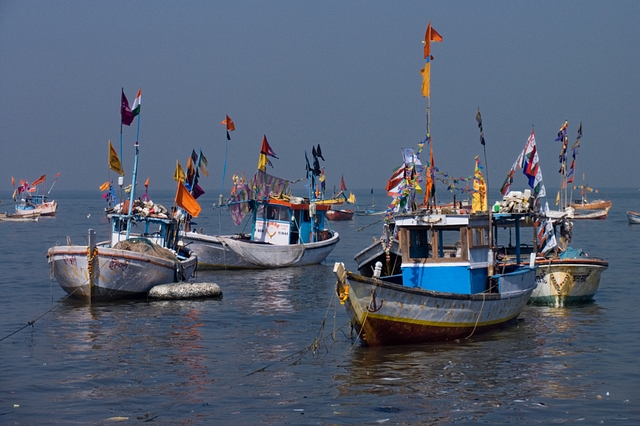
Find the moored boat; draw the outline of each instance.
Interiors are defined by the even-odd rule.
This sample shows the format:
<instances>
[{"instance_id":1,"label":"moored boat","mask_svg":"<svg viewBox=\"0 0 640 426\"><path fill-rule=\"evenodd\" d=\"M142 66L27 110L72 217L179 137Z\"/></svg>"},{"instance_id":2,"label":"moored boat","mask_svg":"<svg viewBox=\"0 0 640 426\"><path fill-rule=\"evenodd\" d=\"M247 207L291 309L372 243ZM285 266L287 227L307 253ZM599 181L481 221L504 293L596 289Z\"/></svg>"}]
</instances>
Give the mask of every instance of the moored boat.
<instances>
[{"instance_id":1,"label":"moored boat","mask_svg":"<svg viewBox=\"0 0 640 426\"><path fill-rule=\"evenodd\" d=\"M630 224L640 224L640 212L627 211L627 215L628 221Z\"/></svg>"},{"instance_id":2,"label":"moored boat","mask_svg":"<svg viewBox=\"0 0 640 426\"><path fill-rule=\"evenodd\" d=\"M251 232L249 234L211 235L190 231L180 233L182 241L197 254L199 267L203 269L250 269L277 268L317 264L323 262L339 241L339 234L326 226L326 215L332 204L313 198L317 192L315 185L316 179L313 170L308 169L310 197L296 197L289 193L289 181L266 173L266 155L275 156L264 136L258 169L250 184L239 178L235 181L233 192L229 206L233 219L239 225L246 215L250 215ZM314 146L314 163L317 163L317 152Z\"/></svg>"},{"instance_id":3,"label":"moored boat","mask_svg":"<svg viewBox=\"0 0 640 426\"><path fill-rule=\"evenodd\" d=\"M117 206L115 213L109 215L111 230L109 241L97 242L95 230L89 229L87 245L72 245L69 240L66 246L55 246L49 249L47 255L52 275L70 296L89 302L109 301L123 298L144 297L156 285L185 281L193 275L197 266L197 256L187 248L180 245L178 240L179 224L175 217L163 207L150 202L134 201L139 153L139 144L136 139L134 166L129 200ZM133 117L123 92L122 123L129 125ZM141 89L134 104L134 110L139 113Z\"/></svg>"},{"instance_id":4,"label":"moored boat","mask_svg":"<svg viewBox=\"0 0 640 426\"><path fill-rule=\"evenodd\" d=\"M41 216L55 216L58 205L57 201L53 200L49 200L48 196L61 173L57 173L51 186L46 195L44 192L44 186L46 179L46 175L41 176L30 184L26 181L20 180L20 185L14 190L13 199L16 200L18 195L22 196L20 202L15 205L15 214L20 215L29 216L37 213ZM15 180L12 176L12 182L15 187Z\"/></svg>"},{"instance_id":5,"label":"moored boat","mask_svg":"<svg viewBox=\"0 0 640 426\"><path fill-rule=\"evenodd\" d=\"M344 221L353 219L354 211L350 209L335 209L332 207L326 211L326 216L328 220L335 221Z\"/></svg>"},{"instance_id":6,"label":"moored boat","mask_svg":"<svg viewBox=\"0 0 640 426\"><path fill-rule=\"evenodd\" d=\"M39 212L30 212L32 213L18 214L4 213L0 213L0 221L9 222L35 222L39 220L40 214Z\"/></svg>"},{"instance_id":7,"label":"moored boat","mask_svg":"<svg viewBox=\"0 0 640 426\"><path fill-rule=\"evenodd\" d=\"M371 346L416 343L463 338L504 325L518 316L526 304L535 286L535 267L526 265L501 265L493 263L489 238L490 214L445 214L429 211L420 211L395 217L395 225L399 233L402 257L401 274L382 277L377 270L371 278L345 271L342 263L335 264L334 271L337 277L336 292L345 307L357 334L364 343ZM514 220L519 220L523 215L513 215Z\"/></svg>"}]
</instances>

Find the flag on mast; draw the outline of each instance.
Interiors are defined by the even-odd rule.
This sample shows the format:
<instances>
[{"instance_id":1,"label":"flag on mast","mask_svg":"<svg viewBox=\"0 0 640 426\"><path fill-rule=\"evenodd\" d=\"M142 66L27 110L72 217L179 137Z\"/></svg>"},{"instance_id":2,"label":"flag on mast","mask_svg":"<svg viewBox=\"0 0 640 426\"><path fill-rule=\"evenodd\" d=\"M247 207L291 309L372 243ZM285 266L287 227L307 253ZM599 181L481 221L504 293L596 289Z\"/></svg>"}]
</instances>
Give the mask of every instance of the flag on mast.
<instances>
[{"instance_id":1,"label":"flag on mast","mask_svg":"<svg viewBox=\"0 0 640 426\"><path fill-rule=\"evenodd\" d=\"M138 91L132 107L131 110L132 114L132 118L140 114L141 94L141 87Z\"/></svg>"},{"instance_id":2,"label":"flag on mast","mask_svg":"<svg viewBox=\"0 0 640 426\"><path fill-rule=\"evenodd\" d=\"M266 165L269 164L272 168L273 166L267 156L269 156L277 159L278 158L275 153L270 146L267 140L266 135L263 135L262 144L260 153L258 166L258 170L266 172Z\"/></svg>"},{"instance_id":3,"label":"flag on mast","mask_svg":"<svg viewBox=\"0 0 640 426\"><path fill-rule=\"evenodd\" d=\"M110 140L108 141L109 149L109 155L108 160L109 164L109 168L118 174L124 177L124 171L120 159Z\"/></svg>"},{"instance_id":4,"label":"flag on mast","mask_svg":"<svg viewBox=\"0 0 640 426\"><path fill-rule=\"evenodd\" d=\"M230 140L230 136L229 132L235 130L235 126L233 121L227 114L226 117L220 124L225 124L226 126L226 134L227 140Z\"/></svg>"},{"instance_id":5,"label":"flag on mast","mask_svg":"<svg viewBox=\"0 0 640 426\"><path fill-rule=\"evenodd\" d=\"M422 85L422 97L430 97L430 63L433 57L430 53L430 42L442 42L443 38L436 30L431 27L431 22L429 22L425 35L425 39L423 40L424 48L424 58L426 62L424 68L420 71L423 78Z\"/></svg>"},{"instance_id":6,"label":"flag on mast","mask_svg":"<svg viewBox=\"0 0 640 426\"><path fill-rule=\"evenodd\" d=\"M121 123L125 125L129 126L133 120L134 117L123 89L122 88L121 101Z\"/></svg>"}]
</instances>

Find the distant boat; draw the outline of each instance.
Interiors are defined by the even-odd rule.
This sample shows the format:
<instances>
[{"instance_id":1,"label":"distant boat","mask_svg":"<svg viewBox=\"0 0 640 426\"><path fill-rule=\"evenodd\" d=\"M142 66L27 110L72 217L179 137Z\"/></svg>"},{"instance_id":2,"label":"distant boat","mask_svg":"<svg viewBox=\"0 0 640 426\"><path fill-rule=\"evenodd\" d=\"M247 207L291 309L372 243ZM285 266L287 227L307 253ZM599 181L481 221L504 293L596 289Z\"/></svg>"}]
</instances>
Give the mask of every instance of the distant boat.
<instances>
[{"instance_id":1,"label":"distant boat","mask_svg":"<svg viewBox=\"0 0 640 426\"><path fill-rule=\"evenodd\" d=\"M631 224L640 224L640 212L635 212L629 211L627 212L628 222Z\"/></svg>"},{"instance_id":2,"label":"distant boat","mask_svg":"<svg viewBox=\"0 0 640 426\"><path fill-rule=\"evenodd\" d=\"M19 214L0 213L0 221L9 222L35 222L39 220L40 214L39 212L29 212L31 213Z\"/></svg>"},{"instance_id":3,"label":"distant boat","mask_svg":"<svg viewBox=\"0 0 640 426\"><path fill-rule=\"evenodd\" d=\"M344 221L353 219L354 211L350 209L335 209L332 207L325 213L328 220L333 221Z\"/></svg>"},{"instance_id":4,"label":"distant boat","mask_svg":"<svg viewBox=\"0 0 640 426\"><path fill-rule=\"evenodd\" d=\"M55 177L52 185L46 196L44 192L44 184L46 180L46 175L41 176L30 184L26 181L20 180L20 184L14 191L13 198L16 199L18 195L21 195L21 201L15 207L15 214L20 215L30 215L37 212L41 216L55 216L58 205L57 201L53 200L49 200L48 196L61 173L57 173ZM42 184L41 194L39 189ZM11 182L15 184L13 177Z\"/></svg>"}]
</instances>

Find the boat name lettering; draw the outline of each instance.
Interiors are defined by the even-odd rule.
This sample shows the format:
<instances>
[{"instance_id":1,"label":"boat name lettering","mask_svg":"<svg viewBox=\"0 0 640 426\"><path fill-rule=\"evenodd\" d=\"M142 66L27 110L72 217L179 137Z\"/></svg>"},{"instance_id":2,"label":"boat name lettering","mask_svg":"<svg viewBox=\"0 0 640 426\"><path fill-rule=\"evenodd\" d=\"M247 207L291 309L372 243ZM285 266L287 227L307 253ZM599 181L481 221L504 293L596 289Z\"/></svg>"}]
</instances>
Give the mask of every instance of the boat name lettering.
<instances>
[{"instance_id":1,"label":"boat name lettering","mask_svg":"<svg viewBox=\"0 0 640 426\"><path fill-rule=\"evenodd\" d=\"M123 261L119 261L119 260L115 258L111 258L109 264L109 268L112 270L119 268L124 271L125 270L126 270L129 265L130 262L127 260Z\"/></svg>"}]
</instances>

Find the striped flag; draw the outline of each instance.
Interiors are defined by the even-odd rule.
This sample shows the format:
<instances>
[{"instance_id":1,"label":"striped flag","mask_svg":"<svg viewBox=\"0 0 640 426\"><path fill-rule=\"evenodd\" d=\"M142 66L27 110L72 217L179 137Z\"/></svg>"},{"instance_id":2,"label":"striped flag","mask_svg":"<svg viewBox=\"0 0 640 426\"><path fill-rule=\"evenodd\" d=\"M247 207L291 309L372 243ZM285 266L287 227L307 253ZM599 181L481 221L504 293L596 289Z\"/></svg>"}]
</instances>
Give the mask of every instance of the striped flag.
<instances>
[{"instance_id":1,"label":"striped flag","mask_svg":"<svg viewBox=\"0 0 640 426\"><path fill-rule=\"evenodd\" d=\"M140 114L141 94L141 87L138 91L131 110L132 114L132 118Z\"/></svg>"}]
</instances>

